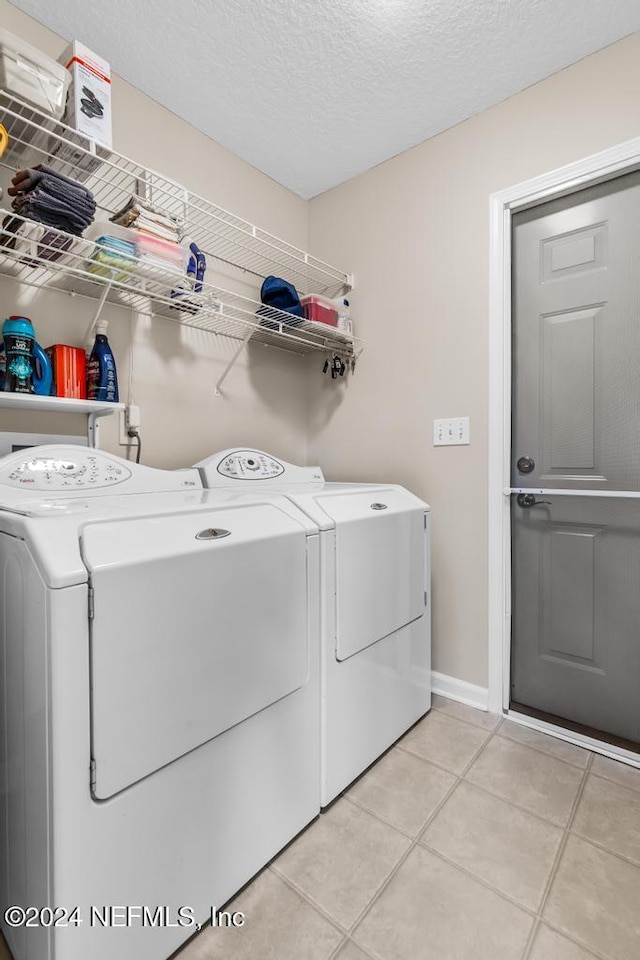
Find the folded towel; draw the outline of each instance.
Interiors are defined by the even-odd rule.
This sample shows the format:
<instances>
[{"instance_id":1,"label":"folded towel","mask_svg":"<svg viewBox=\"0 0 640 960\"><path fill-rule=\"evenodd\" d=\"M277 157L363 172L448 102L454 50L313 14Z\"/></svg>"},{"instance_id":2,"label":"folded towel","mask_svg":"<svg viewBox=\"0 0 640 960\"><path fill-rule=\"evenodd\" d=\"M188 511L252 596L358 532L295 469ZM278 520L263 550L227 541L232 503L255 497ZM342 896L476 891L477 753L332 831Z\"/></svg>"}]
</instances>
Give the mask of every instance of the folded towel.
<instances>
[{"instance_id":1,"label":"folded towel","mask_svg":"<svg viewBox=\"0 0 640 960\"><path fill-rule=\"evenodd\" d=\"M140 231L136 231L136 249L139 255L148 253L156 257L172 261L183 267L185 262L185 251L183 247L176 243L154 237Z\"/></svg>"},{"instance_id":2,"label":"folded towel","mask_svg":"<svg viewBox=\"0 0 640 960\"><path fill-rule=\"evenodd\" d=\"M106 250L101 249L96 251L92 259L87 268L88 272L109 279L120 282L124 282L128 280L133 269L134 262L123 256L120 256Z\"/></svg>"},{"instance_id":3,"label":"folded towel","mask_svg":"<svg viewBox=\"0 0 640 960\"><path fill-rule=\"evenodd\" d=\"M124 227L133 227L153 237L173 243L179 243L182 235L181 225L176 217L166 213L159 208L134 194L123 208L111 216L112 221Z\"/></svg>"},{"instance_id":4,"label":"folded towel","mask_svg":"<svg viewBox=\"0 0 640 960\"><path fill-rule=\"evenodd\" d=\"M72 234L79 235L93 221L93 215L84 211L77 211L70 205L51 196L43 191L33 191L18 202L14 201L12 205L16 213L23 217L43 223L53 227L58 227Z\"/></svg>"},{"instance_id":5,"label":"folded towel","mask_svg":"<svg viewBox=\"0 0 640 960\"><path fill-rule=\"evenodd\" d=\"M96 205L92 193L82 185L41 165L39 167L19 172L12 180L12 186L8 188L9 195L14 196L29 193L37 187L42 186L50 193L90 207L95 210Z\"/></svg>"},{"instance_id":6,"label":"folded towel","mask_svg":"<svg viewBox=\"0 0 640 960\"><path fill-rule=\"evenodd\" d=\"M8 188L8 193L13 196L18 192L26 192L39 183L44 177L51 178L58 182L60 187L66 186L82 194L91 201L95 200L90 190L74 180L42 164L39 164L32 168L19 171L12 179L13 187Z\"/></svg>"},{"instance_id":7,"label":"folded towel","mask_svg":"<svg viewBox=\"0 0 640 960\"><path fill-rule=\"evenodd\" d=\"M177 277L183 277L183 266L169 260L146 253L138 256L137 262L140 267L149 267L153 272L157 271Z\"/></svg>"},{"instance_id":8,"label":"folded towel","mask_svg":"<svg viewBox=\"0 0 640 960\"><path fill-rule=\"evenodd\" d=\"M24 217L78 235L94 221L96 202L91 192L87 188L67 177L41 164L36 167L20 171L14 176L8 192L13 197L12 206L15 212Z\"/></svg>"},{"instance_id":9,"label":"folded towel","mask_svg":"<svg viewBox=\"0 0 640 960\"><path fill-rule=\"evenodd\" d=\"M72 213L80 220L86 221L86 226L94 220L95 209L85 204L70 200L55 193L50 192L42 186L39 186L27 194L15 198L12 202L13 209L17 212L23 209L27 209L31 206L36 207L45 206L52 210L56 209L64 213Z\"/></svg>"}]
</instances>

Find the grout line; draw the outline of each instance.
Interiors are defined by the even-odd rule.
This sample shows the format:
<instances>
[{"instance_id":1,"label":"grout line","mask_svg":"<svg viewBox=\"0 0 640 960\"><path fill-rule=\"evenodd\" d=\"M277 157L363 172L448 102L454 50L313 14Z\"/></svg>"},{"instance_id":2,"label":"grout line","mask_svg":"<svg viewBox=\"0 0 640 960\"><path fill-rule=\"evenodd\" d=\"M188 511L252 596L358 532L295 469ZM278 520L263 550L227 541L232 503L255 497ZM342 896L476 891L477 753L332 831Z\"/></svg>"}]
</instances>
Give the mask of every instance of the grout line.
<instances>
[{"instance_id":1,"label":"grout line","mask_svg":"<svg viewBox=\"0 0 640 960\"><path fill-rule=\"evenodd\" d=\"M536 919L536 912L535 908L527 906L504 891L496 887L484 878L474 873L466 867L451 859L436 848L423 844L423 849L434 856L465 875L469 878L527 914L532 919Z\"/></svg>"},{"instance_id":2,"label":"grout line","mask_svg":"<svg viewBox=\"0 0 640 960\"><path fill-rule=\"evenodd\" d=\"M334 950L330 954L327 960L335 960L341 950L348 941L348 938L345 934L339 942Z\"/></svg>"},{"instance_id":3,"label":"grout line","mask_svg":"<svg viewBox=\"0 0 640 960\"><path fill-rule=\"evenodd\" d=\"M401 743L398 743L397 748L412 756L436 767L441 771L457 778L461 775L457 772L444 766L440 763L431 759L426 758L425 756L416 752L409 747L411 746L406 746ZM477 730L478 728L473 728Z\"/></svg>"},{"instance_id":4,"label":"grout line","mask_svg":"<svg viewBox=\"0 0 640 960\"><path fill-rule=\"evenodd\" d=\"M368 960L378 960L370 952L348 934L336 950L330 956L327 960L334 960L338 955L340 950L347 944L352 943L364 956Z\"/></svg>"},{"instance_id":5,"label":"grout line","mask_svg":"<svg viewBox=\"0 0 640 960\"><path fill-rule=\"evenodd\" d=\"M552 820L545 816L524 806L516 801L492 790L488 787L477 783L472 779L465 779L464 782L468 785L478 789L482 792L492 797L500 800L517 809L522 812L539 820L547 825L563 831L567 829L566 824Z\"/></svg>"},{"instance_id":6,"label":"grout line","mask_svg":"<svg viewBox=\"0 0 640 960\"><path fill-rule=\"evenodd\" d=\"M588 765L589 761L584 765L580 765L559 757L549 751L545 751L540 747L517 739L506 735L502 733L501 738L510 742L526 748L532 750L537 753L577 769L582 770ZM582 750L587 753L592 753L587 748L583 748L573 744L567 744L567 746L571 746L578 750ZM540 734L543 736L548 736L557 742L564 742L548 734Z\"/></svg>"},{"instance_id":7,"label":"grout line","mask_svg":"<svg viewBox=\"0 0 640 960\"><path fill-rule=\"evenodd\" d=\"M586 835L580 833L573 828L569 832L570 836L575 837L606 853L615 858L637 868L640 868L640 860L631 858L617 851L613 850L602 843Z\"/></svg>"},{"instance_id":8,"label":"grout line","mask_svg":"<svg viewBox=\"0 0 640 960\"><path fill-rule=\"evenodd\" d=\"M599 778L628 790L632 793L640 795L640 779L638 788L629 786L626 784L609 776L605 773L599 772L598 773L592 772L592 776ZM627 764L622 764L631 769L636 769L640 777L640 769L631 767ZM622 761L613 761L615 762L622 763ZM611 759L610 757L605 759Z\"/></svg>"},{"instance_id":9,"label":"grout line","mask_svg":"<svg viewBox=\"0 0 640 960\"><path fill-rule=\"evenodd\" d=\"M365 813L373 817L386 826L391 828L412 842L416 840L418 836L407 832L404 828L400 827L368 807L363 802L346 794L343 799L344 799ZM424 826L424 824L419 829L420 833Z\"/></svg>"},{"instance_id":10,"label":"grout line","mask_svg":"<svg viewBox=\"0 0 640 960\"><path fill-rule=\"evenodd\" d=\"M579 941L549 920L545 919L542 923L556 933L566 939L573 944L578 946L596 960L612 960L609 956L603 954L593 946L584 942Z\"/></svg>"},{"instance_id":11,"label":"grout line","mask_svg":"<svg viewBox=\"0 0 640 960\"><path fill-rule=\"evenodd\" d=\"M532 951L535 938L543 918L544 911L550 895L551 890L559 869L569 836L570 829L582 797L593 761L593 754L590 753L580 781L567 823L564 829L560 843L537 910L537 915L529 937L521 960L528 960Z\"/></svg>"},{"instance_id":12,"label":"grout line","mask_svg":"<svg viewBox=\"0 0 640 960\"><path fill-rule=\"evenodd\" d=\"M458 701L447 700L447 702L457 703L461 706L465 707L470 710L476 710L484 715L497 717L495 725L491 728L475 723L471 720L460 717L439 706L432 705L432 710L436 712L457 720L475 728L488 732L495 732L502 723L503 719L502 715L494 714L487 711L483 711L478 708L471 707Z\"/></svg>"},{"instance_id":13,"label":"grout line","mask_svg":"<svg viewBox=\"0 0 640 960\"><path fill-rule=\"evenodd\" d=\"M328 920L343 936L347 935L348 929L328 913L327 910L318 903L307 893L281 872L272 864L270 868L290 889L304 900L315 910L322 915L324 919Z\"/></svg>"},{"instance_id":14,"label":"grout line","mask_svg":"<svg viewBox=\"0 0 640 960\"><path fill-rule=\"evenodd\" d=\"M367 956L374 960L377 956L364 949L353 936L357 928L382 895L415 848L419 846L533 918L533 923L521 960L528 960L542 922L566 939L592 954L595 960L607 960L590 946L575 939L542 917L570 835L575 836L631 865L638 865L622 855L615 854L604 846L576 832L572 826L591 771L594 756L590 751L586 766L581 768L533 746L513 740L510 741L580 771L582 775L567 823L564 827L465 778L470 769L500 729L502 722L491 731L454 716L449 717L488 735L461 771L457 773L407 748L401 739L394 746L454 778L450 787L425 820L416 838L344 792L341 798L401 835L410 842L407 849L349 928L345 928L307 894L280 872L275 861L271 868L289 887L332 924L343 936L327 960L335 960L347 943L352 942ZM423 838L429 826L463 781L563 832L538 908L529 908L431 847ZM445 716L450 716L444 711L439 711Z\"/></svg>"},{"instance_id":15,"label":"grout line","mask_svg":"<svg viewBox=\"0 0 640 960\"><path fill-rule=\"evenodd\" d=\"M412 838L409 848L400 859L351 926L349 932L350 937L381 896L396 874L418 844L418 838ZM420 835L423 833L447 801L457 787L462 778L495 734L495 730L489 732L488 736L474 753L460 774L454 774L450 771L445 771L456 778L442 799L435 807L425 822ZM386 822L377 817L380 822Z\"/></svg>"},{"instance_id":16,"label":"grout line","mask_svg":"<svg viewBox=\"0 0 640 960\"><path fill-rule=\"evenodd\" d=\"M467 723L466 726L471 727L475 730L485 735L485 739L473 754L471 758L461 771L456 771L449 768L445 767L440 763L429 758L411 749L410 745L405 745L401 742L398 743L398 748L422 760L455 777L460 778L464 776L468 770L488 744L495 737L498 728L493 731L487 731ZM452 719L456 722L456 718L447 717L447 719Z\"/></svg>"}]
</instances>

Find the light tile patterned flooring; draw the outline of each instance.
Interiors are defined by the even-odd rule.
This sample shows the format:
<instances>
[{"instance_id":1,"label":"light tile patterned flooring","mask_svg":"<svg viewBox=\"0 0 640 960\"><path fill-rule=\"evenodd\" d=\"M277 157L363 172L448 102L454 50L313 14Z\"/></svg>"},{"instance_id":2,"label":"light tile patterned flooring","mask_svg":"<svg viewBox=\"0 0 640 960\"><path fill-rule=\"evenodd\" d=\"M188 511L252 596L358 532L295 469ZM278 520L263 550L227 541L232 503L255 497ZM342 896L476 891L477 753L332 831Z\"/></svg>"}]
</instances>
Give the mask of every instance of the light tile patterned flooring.
<instances>
[{"instance_id":1,"label":"light tile patterned flooring","mask_svg":"<svg viewBox=\"0 0 640 960\"><path fill-rule=\"evenodd\" d=\"M434 698L434 709L242 892L229 908L246 913L243 929L206 929L179 953L179 960L640 960L640 772L549 737L446 700Z\"/></svg>"}]
</instances>

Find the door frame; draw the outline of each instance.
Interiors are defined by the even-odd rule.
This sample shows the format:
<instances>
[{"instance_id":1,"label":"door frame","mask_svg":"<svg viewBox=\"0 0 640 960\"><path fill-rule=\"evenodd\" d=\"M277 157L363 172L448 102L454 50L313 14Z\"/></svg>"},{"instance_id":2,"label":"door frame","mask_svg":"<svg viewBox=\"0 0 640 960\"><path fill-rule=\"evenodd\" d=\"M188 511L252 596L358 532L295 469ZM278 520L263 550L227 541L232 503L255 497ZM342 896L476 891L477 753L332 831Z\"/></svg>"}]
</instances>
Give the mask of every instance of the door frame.
<instances>
[{"instance_id":1,"label":"door frame","mask_svg":"<svg viewBox=\"0 0 640 960\"><path fill-rule=\"evenodd\" d=\"M640 169L640 136L606 150L492 194L490 200L489 353L488 570L488 709L495 713L509 713L509 699L511 622L511 536L510 503L506 493L510 488L511 428L511 217L515 212L636 170ZM512 713L512 718L590 748L640 765L640 757L623 750L530 718Z\"/></svg>"}]
</instances>

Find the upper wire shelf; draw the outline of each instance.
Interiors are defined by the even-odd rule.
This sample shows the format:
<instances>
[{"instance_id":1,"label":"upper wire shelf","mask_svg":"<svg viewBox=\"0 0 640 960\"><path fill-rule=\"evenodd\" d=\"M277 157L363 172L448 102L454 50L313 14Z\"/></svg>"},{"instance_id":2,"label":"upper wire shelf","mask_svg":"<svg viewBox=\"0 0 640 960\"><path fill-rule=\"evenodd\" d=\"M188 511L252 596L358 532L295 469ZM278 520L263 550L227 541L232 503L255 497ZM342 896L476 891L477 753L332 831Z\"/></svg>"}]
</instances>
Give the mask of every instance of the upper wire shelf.
<instances>
[{"instance_id":1,"label":"upper wire shelf","mask_svg":"<svg viewBox=\"0 0 640 960\"><path fill-rule=\"evenodd\" d=\"M109 216L123 207L132 194L140 194L183 222L185 233L195 240L207 256L259 278L277 272L296 285L299 294L324 293L336 295L353 287L351 276L192 192L182 185L111 150L89 141L64 124L57 121L8 93L0 89L0 113L10 139L10 146L1 163L10 167L32 165L37 162L46 162L61 173L81 181L92 191L99 209Z\"/></svg>"},{"instance_id":2,"label":"upper wire shelf","mask_svg":"<svg viewBox=\"0 0 640 960\"><path fill-rule=\"evenodd\" d=\"M1 160L0 166L12 170L42 162L84 184L93 194L97 205L96 220L106 219L126 204L133 193L145 198L179 220L185 234L206 253L209 273L219 274L221 264L251 275L252 288L257 291L259 280L274 270L295 284L299 292L336 295L351 288L351 276L196 195L183 186L123 156L94 143L4 91L0 90L0 118L9 135L9 148ZM142 314L160 315L179 324L230 337L244 343L257 341L302 354L312 351L337 352L346 359L358 356L363 344L348 332L264 306L256 299L205 281L201 293L172 294L181 276L130 256L125 269L96 265L97 243L53 229L38 239L20 238L13 249L15 221L34 226L34 222L18 216L4 200L5 208L0 208L0 272L30 286L60 290L81 296L133 307Z\"/></svg>"}]
</instances>

